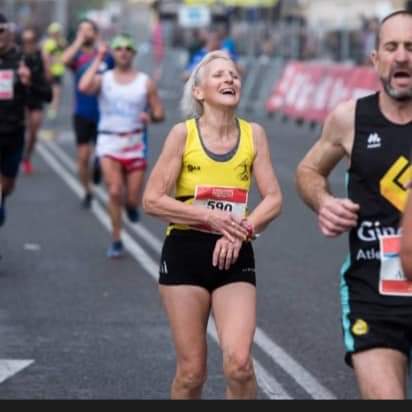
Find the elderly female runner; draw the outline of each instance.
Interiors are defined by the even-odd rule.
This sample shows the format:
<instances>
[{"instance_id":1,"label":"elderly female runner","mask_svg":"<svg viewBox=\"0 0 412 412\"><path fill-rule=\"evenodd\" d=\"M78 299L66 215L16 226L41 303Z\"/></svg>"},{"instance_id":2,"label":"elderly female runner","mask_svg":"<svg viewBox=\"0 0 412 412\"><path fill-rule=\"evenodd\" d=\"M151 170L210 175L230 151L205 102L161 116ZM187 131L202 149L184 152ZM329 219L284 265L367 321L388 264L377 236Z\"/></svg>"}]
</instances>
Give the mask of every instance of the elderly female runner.
<instances>
[{"instance_id":1,"label":"elderly female runner","mask_svg":"<svg viewBox=\"0 0 412 412\"><path fill-rule=\"evenodd\" d=\"M252 399L256 397L257 387L251 352L256 326L256 280L254 254L251 242L281 211L282 195L273 169L267 137L262 127L237 118L235 112L240 100L241 80L234 63L225 52L218 51L207 54L193 71L186 85L182 105L188 121L174 126L166 140L161 154L147 183L143 202L146 213L170 223L163 249L160 266L160 293L170 323L176 351L177 369L171 392L172 399L200 399L207 374L207 328L209 316L213 312L223 356L225 377L227 381L226 398L231 399ZM252 180L252 171L262 198L261 202L251 214L247 214L248 198Z\"/></svg>"}]
</instances>

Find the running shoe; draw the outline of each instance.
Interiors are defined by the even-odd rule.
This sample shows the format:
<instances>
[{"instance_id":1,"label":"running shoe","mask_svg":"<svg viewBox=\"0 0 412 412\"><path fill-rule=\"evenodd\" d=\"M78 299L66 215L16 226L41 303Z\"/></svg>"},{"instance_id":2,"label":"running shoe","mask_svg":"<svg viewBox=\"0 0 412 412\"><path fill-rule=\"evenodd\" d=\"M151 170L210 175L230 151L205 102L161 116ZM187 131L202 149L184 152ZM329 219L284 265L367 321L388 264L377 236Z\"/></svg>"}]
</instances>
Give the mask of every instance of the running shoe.
<instances>
[{"instance_id":1,"label":"running shoe","mask_svg":"<svg viewBox=\"0 0 412 412\"><path fill-rule=\"evenodd\" d=\"M82 201L82 208L85 209L90 209L92 203L93 197L91 193L87 193Z\"/></svg>"},{"instance_id":2,"label":"running shoe","mask_svg":"<svg viewBox=\"0 0 412 412\"><path fill-rule=\"evenodd\" d=\"M125 253L124 247L122 242L120 241L114 241L110 246L107 251L107 257L111 259L117 259L123 257Z\"/></svg>"},{"instance_id":3,"label":"running shoe","mask_svg":"<svg viewBox=\"0 0 412 412\"><path fill-rule=\"evenodd\" d=\"M0 207L0 227L4 225L6 218L6 212L5 207L6 206L2 205Z\"/></svg>"},{"instance_id":4,"label":"running shoe","mask_svg":"<svg viewBox=\"0 0 412 412\"><path fill-rule=\"evenodd\" d=\"M24 174L27 175L31 175L33 172L33 168L32 164L30 160L23 160L22 165Z\"/></svg>"},{"instance_id":5,"label":"running shoe","mask_svg":"<svg viewBox=\"0 0 412 412\"><path fill-rule=\"evenodd\" d=\"M93 182L95 185L99 185L101 182L102 176L100 164L99 160L97 157L94 159L93 168Z\"/></svg>"},{"instance_id":6,"label":"running shoe","mask_svg":"<svg viewBox=\"0 0 412 412\"><path fill-rule=\"evenodd\" d=\"M137 208L133 207L128 207L127 205L126 209L126 213L128 218L130 222L134 223L138 223L140 219L140 216L139 211Z\"/></svg>"}]
</instances>

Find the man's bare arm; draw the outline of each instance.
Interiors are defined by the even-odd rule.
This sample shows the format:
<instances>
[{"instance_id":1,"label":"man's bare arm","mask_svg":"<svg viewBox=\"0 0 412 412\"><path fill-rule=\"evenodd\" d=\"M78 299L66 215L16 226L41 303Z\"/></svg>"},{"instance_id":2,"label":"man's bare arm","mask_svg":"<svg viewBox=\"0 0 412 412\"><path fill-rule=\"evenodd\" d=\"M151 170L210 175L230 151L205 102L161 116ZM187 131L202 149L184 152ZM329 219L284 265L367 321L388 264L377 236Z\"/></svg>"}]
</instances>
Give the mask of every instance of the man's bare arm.
<instances>
[{"instance_id":1,"label":"man's bare arm","mask_svg":"<svg viewBox=\"0 0 412 412\"><path fill-rule=\"evenodd\" d=\"M75 41L69 46L67 47L63 53L62 58L63 65L70 66L72 62L76 55L82 47L84 43L84 37L83 33L79 30L76 37Z\"/></svg>"},{"instance_id":2,"label":"man's bare arm","mask_svg":"<svg viewBox=\"0 0 412 412\"><path fill-rule=\"evenodd\" d=\"M306 204L319 215L319 221L322 233L329 237L335 237L355 226L357 221L357 214L359 207L348 199L336 199L331 192L328 182L328 177L337 164L346 156L350 159L354 137L355 109L357 103L350 101L340 105L328 116L320 139L310 150L298 167L296 177L297 188L300 195Z\"/></svg>"}]
</instances>

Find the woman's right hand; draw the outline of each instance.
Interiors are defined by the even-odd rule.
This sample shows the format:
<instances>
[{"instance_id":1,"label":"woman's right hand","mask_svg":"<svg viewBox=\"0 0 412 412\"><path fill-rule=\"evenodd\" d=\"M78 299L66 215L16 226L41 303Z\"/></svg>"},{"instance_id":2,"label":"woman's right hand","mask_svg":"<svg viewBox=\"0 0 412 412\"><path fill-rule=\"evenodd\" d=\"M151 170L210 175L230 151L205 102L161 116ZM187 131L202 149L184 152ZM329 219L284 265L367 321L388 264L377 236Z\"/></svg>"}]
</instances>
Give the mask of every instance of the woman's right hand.
<instances>
[{"instance_id":1,"label":"woman's right hand","mask_svg":"<svg viewBox=\"0 0 412 412\"><path fill-rule=\"evenodd\" d=\"M243 220L235 215L230 213L217 210L208 210L205 223L214 231L220 233L233 243L238 240L242 242L247 240L248 235L248 231L242 224Z\"/></svg>"},{"instance_id":2,"label":"woman's right hand","mask_svg":"<svg viewBox=\"0 0 412 412\"><path fill-rule=\"evenodd\" d=\"M231 242L225 237L218 240L215 247L213 255L213 266L218 267L221 271L225 270L228 271L238 260L243 243L239 240L234 241L236 242Z\"/></svg>"}]
</instances>

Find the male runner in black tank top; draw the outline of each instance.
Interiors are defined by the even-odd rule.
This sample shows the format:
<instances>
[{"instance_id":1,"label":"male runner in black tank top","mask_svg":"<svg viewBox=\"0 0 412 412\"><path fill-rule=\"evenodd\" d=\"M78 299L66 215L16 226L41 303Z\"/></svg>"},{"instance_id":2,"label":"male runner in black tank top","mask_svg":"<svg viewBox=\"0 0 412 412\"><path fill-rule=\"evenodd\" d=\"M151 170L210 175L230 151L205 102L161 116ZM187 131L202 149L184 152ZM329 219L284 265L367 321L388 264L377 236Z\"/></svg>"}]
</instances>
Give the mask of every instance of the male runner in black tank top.
<instances>
[{"instance_id":1,"label":"male runner in black tank top","mask_svg":"<svg viewBox=\"0 0 412 412\"><path fill-rule=\"evenodd\" d=\"M383 88L382 92L362 99L343 103L328 117L321 137L298 167L297 176L298 189L303 199L319 216L320 229L325 236L333 238L349 231L350 255L342 270L341 292L343 329L347 353L346 360L354 369L362 397L366 399L404 399L406 395L408 362L412 346L412 286L401 276L399 256L400 230L400 220L407 196L406 185L410 182L412 167L409 160L412 147L412 12L400 11L390 15L381 23L377 45L372 57L376 69L381 79ZM327 178L333 169L344 156L349 160L348 199L338 199L330 192Z\"/></svg>"}]
</instances>

